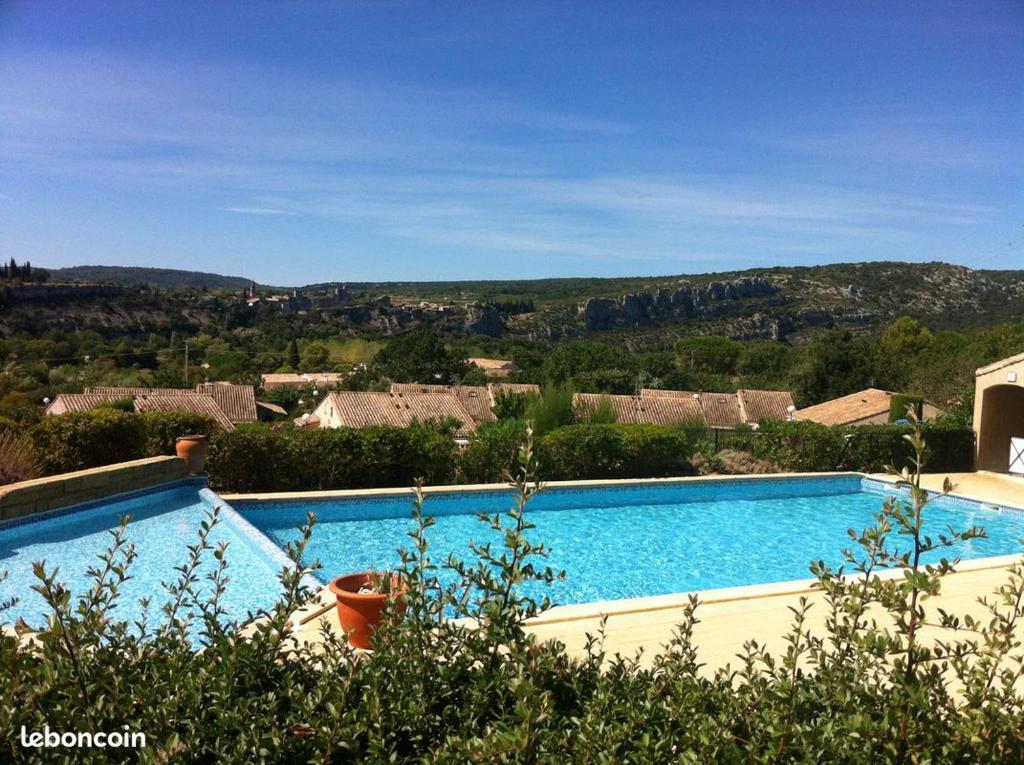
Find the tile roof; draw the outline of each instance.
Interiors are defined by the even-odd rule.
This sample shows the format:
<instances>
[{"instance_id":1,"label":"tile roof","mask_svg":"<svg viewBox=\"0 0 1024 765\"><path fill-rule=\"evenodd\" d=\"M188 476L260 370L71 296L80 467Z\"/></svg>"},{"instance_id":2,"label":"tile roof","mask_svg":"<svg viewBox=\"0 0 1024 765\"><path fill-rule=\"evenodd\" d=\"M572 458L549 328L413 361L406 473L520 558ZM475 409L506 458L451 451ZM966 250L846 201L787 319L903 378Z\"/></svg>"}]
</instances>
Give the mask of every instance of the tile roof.
<instances>
[{"instance_id":1,"label":"tile roof","mask_svg":"<svg viewBox=\"0 0 1024 765\"><path fill-rule=\"evenodd\" d=\"M298 374L292 373L266 373L261 375L261 383L264 388L275 385L292 384L303 384L306 382Z\"/></svg>"},{"instance_id":2,"label":"tile roof","mask_svg":"<svg viewBox=\"0 0 1024 765\"><path fill-rule=\"evenodd\" d=\"M131 398L142 395L159 395L164 396L193 394L195 390L186 388L156 388L134 387L106 386L85 387L84 393L89 394L93 394L108 395L121 398Z\"/></svg>"},{"instance_id":3,"label":"tile roof","mask_svg":"<svg viewBox=\"0 0 1024 765\"><path fill-rule=\"evenodd\" d=\"M574 409L578 416L584 416L587 409L593 410L606 396L616 413L616 422L623 424L647 424L672 426L688 424L705 425L705 418L699 403L691 398L667 396L635 396L579 393L574 395Z\"/></svg>"},{"instance_id":4,"label":"tile roof","mask_svg":"<svg viewBox=\"0 0 1024 765\"><path fill-rule=\"evenodd\" d=\"M62 393L57 395L46 408L46 414L59 414L86 411L95 407L115 401L124 400L125 396L89 393L77 394Z\"/></svg>"},{"instance_id":5,"label":"tile roof","mask_svg":"<svg viewBox=\"0 0 1024 765\"><path fill-rule=\"evenodd\" d=\"M870 388L796 411L794 417L799 420L809 420L826 425L840 425L855 422L884 413L889 413L892 392L874 388Z\"/></svg>"},{"instance_id":6,"label":"tile roof","mask_svg":"<svg viewBox=\"0 0 1024 765\"><path fill-rule=\"evenodd\" d=\"M210 395L228 418L234 423L253 422L258 420L254 387L250 385L242 385L223 382L216 382L196 385L196 392Z\"/></svg>"},{"instance_id":7,"label":"tile roof","mask_svg":"<svg viewBox=\"0 0 1024 765\"><path fill-rule=\"evenodd\" d=\"M639 396L639 412L638 416L641 422L649 424L673 426L684 425L707 426L707 421L699 402L691 397L647 397Z\"/></svg>"},{"instance_id":8,"label":"tile roof","mask_svg":"<svg viewBox=\"0 0 1024 765\"><path fill-rule=\"evenodd\" d=\"M261 384L263 388L278 386L297 386L301 387L307 385L338 385L347 378L347 373L335 372L313 372L300 374L294 373L266 373L261 375Z\"/></svg>"},{"instance_id":9,"label":"tile roof","mask_svg":"<svg viewBox=\"0 0 1024 765\"><path fill-rule=\"evenodd\" d=\"M596 410L606 398L616 413L616 422L620 424L638 424L637 399L633 396L592 393L575 393L573 397L573 409L578 418L585 420L589 412Z\"/></svg>"},{"instance_id":10,"label":"tile roof","mask_svg":"<svg viewBox=\"0 0 1024 765\"><path fill-rule=\"evenodd\" d=\"M786 391L776 391L741 389L737 393L743 421L749 424L755 424L765 420L787 420L795 409L790 411L789 407L795 406L791 394Z\"/></svg>"},{"instance_id":11,"label":"tile roof","mask_svg":"<svg viewBox=\"0 0 1024 765\"><path fill-rule=\"evenodd\" d=\"M390 392L398 394L424 394L429 395L446 394L455 396L477 424L484 422L496 421L496 417L492 410L492 404L488 388L484 386L467 386L403 383L392 383Z\"/></svg>"},{"instance_id":12,"label":"tile roof","mask_svg":"<svg viewBox=\"0 0 1024 765\"><path fill-rule=\"evenodd\" d=\"M713 428L735 428L743 422L737 393L728 393L703 392L698 394L700 405L709 426Z\"/></svg>"},{"instance_id":13,"label":"tile roof","mask_svg":"<svg viewBox=\"0 0 1024 765\"><path fill-rule=\"evenodd\" d=\"M690 399L698 403L709 426L720 428L734 428L741 424L755 424L764 419L788 419L787 407L793 404L791 393L784 391L770 391L743 389L736 393L696 392L646 388L641 390L641 398L652 400L656 398L671 399Z\"/></svg>"},{"instance_id":14,"label":"tile roof","mask_svg":"<svg viewBox=\"0 0 1024 765\"><path fill-rule=\"evenodd\" d=\"M327 401L333 407L342 425L346 427L363 427L382 425L405 427L416 421L420 422L453 418L461 423L455 434L459 437L466 437L476 429L476 422L457 397L449 393L396 393L343 391L330 393L318 407L318 411Z\"/></svg>"},{"instance_id":15,"label":"tile roof","mask_svg":"<svg viewBox=\"0 0 1024 765\"><path fill-rule=\"evenodd\" d=\"M286 409L278 405L271 402L255 401L256 405L258 409L263 409L273 414L277 415L286 416L288 413Z\"/></svg>"},{"instance_id":16,"label":"tile roof","mask_svg":"<svg viewBox=\"0 0 1024 765\"><path fill-rule=\"evenodd\" d=\"M208 416L216 422L222 430L230 431L234 429L234 425L219 406L212 396L206 394L190 392L185 394L169 395L145 395L134 397L134 407L137 412L166 411L177 412L189 412Z\"/></svg>"},{"instance_id":17,"label":"tile roof","mask_svg":"<svg viewBox=\"0 0 1024 765\"><path fill-rule=\"evenodd\" d=\"M673 390L667 389L642 388L640 392L641 397L659 397L682 398L693 398L696 394L692 391Z\"/></svg>"}]
</instances>

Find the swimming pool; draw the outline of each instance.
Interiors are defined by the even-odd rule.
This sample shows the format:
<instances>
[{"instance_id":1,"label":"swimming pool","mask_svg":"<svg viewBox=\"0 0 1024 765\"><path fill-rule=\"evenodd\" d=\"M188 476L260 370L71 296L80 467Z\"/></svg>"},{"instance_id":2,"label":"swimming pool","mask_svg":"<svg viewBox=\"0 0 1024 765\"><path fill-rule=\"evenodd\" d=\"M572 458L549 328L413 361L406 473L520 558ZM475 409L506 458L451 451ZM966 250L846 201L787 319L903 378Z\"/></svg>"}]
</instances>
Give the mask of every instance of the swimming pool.
<instances>
[{"instance_id":1,"label":"swimming pool","mask_svg":"<svg viewBox=\"0 0 1024 765\"><path fill-rule=\"evenodd\" d=\"M819 559L838 566L842 548L850 544L846 529L865 529L895 487L854 473L815 477L745 478L648 482L577 487L552 486L535 498L526 512L536 528L528 534L553 550L548 564L568 574L551 588L527 590L533 596L549 595L556 604L566 605L808 578L808 563ZM0 623L12 624L21 617L32 627L43 624L47 610L41 597L33 591L32 562L42 560L61 569L59 578L78 596L90 588L85 571L110 544L109 532L125 513L133 517L127 536L139 553L114 615L132 621L142 616L139 598L151 596L150 619L160 620L160 605L168 599L160 583L174 580L203 519L214 505L223 505L222 522L211 536L211 543L228 542L228 587L223 603L229 618L241 620L272 605L281 591L277 576L286 560L281 548L297 538L309 510L319 517L304 563L321 562L320 583L342 573L395 566L398 548L409 544L411 497L408 493L321 499L303 498L280 501L236 499L229 505L193 479L169 487L147 491L52 516L0 524L0 568L11 574L0 586L0 600L17 596L19 604L0 614ZM475 517L477 511L502 512L511 505L509 490L441 492L429 497L424 511L438 520L428 532L431 557L439 564L451 553L468 560L468 541L501 543L496 534ZM948 497L934 501L926 512L927 531L934 533L975 524L985 527L990 536L961 545L956 552L964 560L1019 553L1024 531L1024 512ZM201 576L213 568L211 555Z\"/></svg>"},{"instance_id":2,"label":"swimming pool","mask_svg":"<svg viewBox=\"0 0 1024 765\"><path fill-rule=\"evenodd\" d=\"M842 563L842 548L850 546L847 528L866 529L894 486L853 473L834 476L697 480L574 488L551 487L534 499L526 512L536 528L530 532L532 540L544 542L552 551L549 566L567 571L567 578L545 592L562 605L809 578L808 563L818 559L837 566ZM237 511L280 546L294 540L307 511L313 511L319 519L305 563L318 559L324 565L317 575L323 582L340 573L395 566L398 547L409 545L411 499L409 495L336 499L232 502ZM983 526L990 536L960 545L954 553L967 560L1020 552L1024 530L1024 512L987 507L968 500L949 497L935 500L926 511L926 531L934 534L975 525ZM439 494L427 499L425 514L437 516L437 524L428 531L432 559L442 563L449 552L468 559L468 541L500 543L500 539L474 516L477 511L497 512L507 510L512 496L506 490ZM894 546L906 540L893 535Z\"/></svg>"},{"instance_id":3,"label":"swimming pool","mask_svg":"<svg viewBox=\"0 0 1024 765\"><path fill-rule=\"evenodd\" d=\"M100 565L97 556L106 551L111 541L109 530L116 528L122 515L132 516L126 539L136 546L137 557L129 570L131 578L124 584L119 602L113 612L116 618L134 621L144 616L138 599L150 596L149 619L154 625L162 622L161 606L170 599L160 582L173 582L178 575L174 568L187 562L187 545L196 543L200 524L219 498L196 481L187 482L102 503L71 512L0 525L0 571L7 570L9 577L0 584L0 601L15 597L19 600L14 607L0 613L0 623L13 624L20 618L34 628L44 624L49 611L42 597L30 588L38 582L32 572L32 562L45 561L48 569L59 567L58 579L77 597L88 591L92 583L85 575L87 568ZM209 537L210 544L228 543L228 585L222 603L230 619L246 619L249 613L272 605L281 591L277 576L284 560L258 545L259 540L246 523L226 512ZM213 569L213 553L207 553L205 566L200 572L200 585L206 593L210 588L204 576Z\"/></svg>"}]
</instances>

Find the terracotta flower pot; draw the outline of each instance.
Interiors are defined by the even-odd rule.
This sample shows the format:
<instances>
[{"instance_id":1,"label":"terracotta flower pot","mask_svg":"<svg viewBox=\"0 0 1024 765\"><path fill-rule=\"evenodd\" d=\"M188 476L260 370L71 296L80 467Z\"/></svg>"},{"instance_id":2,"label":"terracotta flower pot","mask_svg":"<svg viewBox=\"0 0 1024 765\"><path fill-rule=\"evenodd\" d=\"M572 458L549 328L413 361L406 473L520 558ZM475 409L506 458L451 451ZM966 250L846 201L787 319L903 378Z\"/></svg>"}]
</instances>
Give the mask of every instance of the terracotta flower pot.
<instances>
[{"instance_id":1,"label":"terracotta flower pot","mask_svg":"<svg viewBox=\"0 0 1024 765\"><path fill-rule=\"evenodd\" d=\"M336 577L329 584L329 588L336 595L339 621L352 646L364 649L370 648L370 637L383 620L383 612L389 600L393 599L393 614L397 619L404 613L406 605L402 597L404 590L400 589L399 577L395 574L390 574L392 595L358 592L370 583L371 575L368 571Z\"/></svg>"},{"instance_id":2,"label":"terracotta flower pot","mask_svg":"<svg viewBox=\"0 0 1024 765\"><path fill-rule=\"evenodd\" d=\"M207 460L209 444L209 438L205 435L187 435L176 438L176 455L186 461L189 474L201 473Z\"/></svg>"}]
</instances>

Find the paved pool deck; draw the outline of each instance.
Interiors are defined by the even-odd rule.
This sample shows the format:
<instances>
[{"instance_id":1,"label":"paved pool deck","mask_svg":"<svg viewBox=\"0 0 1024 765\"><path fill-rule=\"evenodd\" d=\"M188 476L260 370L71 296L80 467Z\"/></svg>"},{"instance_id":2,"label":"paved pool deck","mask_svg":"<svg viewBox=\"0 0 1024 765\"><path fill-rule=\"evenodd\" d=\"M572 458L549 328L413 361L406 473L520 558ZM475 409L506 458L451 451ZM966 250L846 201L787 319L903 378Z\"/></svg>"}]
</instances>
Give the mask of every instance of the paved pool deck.
<instances>
[{"instance_id":1,"label":"paved pool deck","mask_svg":"<svg viewBox=\"0 0 1024 765\"><path fill-rule=\"evenodd\" d=\"M707 671L730 664L735 665L746 640L755 639L777 654L785 650L785 636L792 623L792 609L806 596L812 604L806 626L816 633L823 636L826 613L821 593L813 588L813 579L793 582L701 591L694 640ZM688 595L672 595L566 606L553 609L532 622L530 628L541 640L556 639L564 643L569 654L582 654L589 635L597 635L602 618L606 618L604 647L608 654L634 655L643 652L642 662L649 662L671 638L681 619ZM1020 555L961 562L958 572L943 579L941 594L926 604L932 614L937 607L953 613L980 617L988 615L977 599L991 594L1007 580L1008 568L1021 560ZM1024 478L986 473L949 474L957 495L981 501L1024 508ZM310 611L297 633L298 639L318 643L322 628L339 629L331 595L325 591L319 599L320 607ZM945 474L924 476L923 485L930 490L941 491Z\"/></svg>"}]
</instances>

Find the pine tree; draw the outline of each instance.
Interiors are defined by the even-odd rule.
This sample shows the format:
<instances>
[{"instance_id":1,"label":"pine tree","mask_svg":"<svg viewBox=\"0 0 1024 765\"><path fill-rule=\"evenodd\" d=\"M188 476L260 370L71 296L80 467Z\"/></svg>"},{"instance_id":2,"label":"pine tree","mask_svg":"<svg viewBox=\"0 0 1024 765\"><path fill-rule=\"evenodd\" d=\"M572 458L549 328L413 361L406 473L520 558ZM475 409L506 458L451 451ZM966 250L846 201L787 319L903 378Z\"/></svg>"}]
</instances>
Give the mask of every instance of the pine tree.
<instances>
[{"instance_id":1,"label":"pine tree","mask_svg":"<svg viewBox=\"0 0 1024 765\"><path fill-rule=\"evenodd\" d=\"M287 364L293 369L298 369L300 364L300 357L298 345L296 339L292 339L288 346L287 353Z\"/></svg>"}]
</instances>

